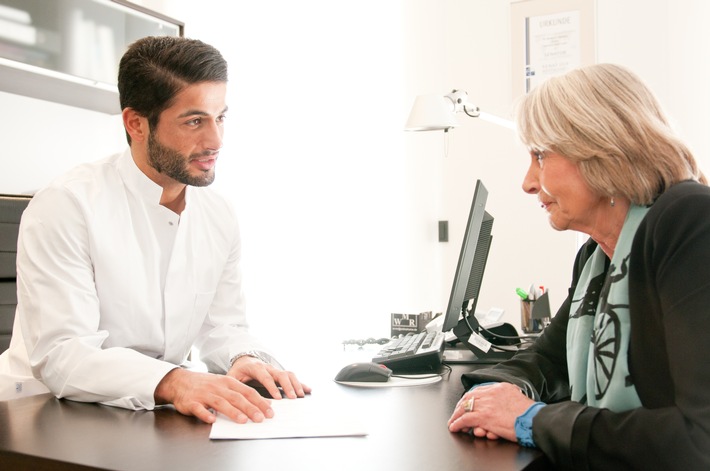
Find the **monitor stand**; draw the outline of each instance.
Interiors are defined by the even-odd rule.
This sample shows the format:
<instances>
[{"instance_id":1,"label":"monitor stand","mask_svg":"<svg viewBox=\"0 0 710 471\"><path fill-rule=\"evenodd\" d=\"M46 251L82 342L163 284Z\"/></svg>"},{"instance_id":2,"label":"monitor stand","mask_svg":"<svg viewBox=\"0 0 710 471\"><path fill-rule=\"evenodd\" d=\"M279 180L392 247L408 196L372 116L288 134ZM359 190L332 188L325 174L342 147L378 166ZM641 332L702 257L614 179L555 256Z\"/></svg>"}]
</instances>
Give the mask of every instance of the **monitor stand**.
<instances>
[{"instance_id":1,"label":"monitor stand","mask_svg":"<svg viewBox=\"0 0 710 471\"><path fill-rule=\"evenodd\" d=\"M497 351L493 352L489 352L484 356L479 356L468 348L461 348L457 347L447 347L444 352L444 362L450 364L495 364L513 357L514 352L503 352Z\"/></svg>"},{"instance_id":2,"label":"monitor stand","mask_svg":"<svg viewBox=\"0 0 710 471\"><path fill-rule=\"evenodd\" d=\"M467 319L461 319L453 330L460 347L457 343L455 347L447 347L444 353L444 361L448 363L457 364L494 364L508 359L518 352L514 351L489 350L487 351L482 350L474 344L477 334L471 342L472 331L471 326L478 330L479 326L477 320L471 316ZM489 344L483 337L482 339L483 343Z\"/></svg>"}]
</instances>

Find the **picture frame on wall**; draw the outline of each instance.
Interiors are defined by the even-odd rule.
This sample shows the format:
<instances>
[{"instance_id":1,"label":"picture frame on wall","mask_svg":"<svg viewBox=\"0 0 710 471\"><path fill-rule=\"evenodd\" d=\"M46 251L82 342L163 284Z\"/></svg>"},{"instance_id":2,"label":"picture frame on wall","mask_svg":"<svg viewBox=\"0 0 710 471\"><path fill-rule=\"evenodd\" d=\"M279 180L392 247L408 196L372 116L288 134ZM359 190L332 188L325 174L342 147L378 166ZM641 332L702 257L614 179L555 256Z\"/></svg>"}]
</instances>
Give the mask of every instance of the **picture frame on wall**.
<instances>
[{"instance_id":1,"label":"picture frame on wall","mask_svg":"<svg viewBox=\"0 0 710 471\"><path fill-rule=\"evenodd\" d=\"M522 0L511 4L512 94L514 99L530 90L548 78L582 66L594 64L596 60L596 45L595 16L596 0Z\"/></svg>"}]
</instances>

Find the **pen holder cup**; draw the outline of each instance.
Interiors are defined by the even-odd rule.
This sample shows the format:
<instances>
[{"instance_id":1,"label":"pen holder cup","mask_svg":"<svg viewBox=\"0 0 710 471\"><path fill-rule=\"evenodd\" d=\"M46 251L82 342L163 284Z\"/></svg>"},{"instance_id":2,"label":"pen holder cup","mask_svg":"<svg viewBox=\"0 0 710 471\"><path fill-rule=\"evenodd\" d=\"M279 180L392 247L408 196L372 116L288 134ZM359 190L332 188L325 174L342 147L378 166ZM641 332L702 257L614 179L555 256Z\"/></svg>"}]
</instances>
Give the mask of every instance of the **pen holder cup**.
<instances>
[{"instance_id":1,"label":"pen holder cup","mask_svg":"<svg viewBox=\"0 0 710 471\"><path fill-rule=\"evenodd\" d=\"M521 328L524 333L539 333L550 323L550 314L549 299L547 293L545 293L536 300L521 300Z\"/></svg>"}]
</instances>

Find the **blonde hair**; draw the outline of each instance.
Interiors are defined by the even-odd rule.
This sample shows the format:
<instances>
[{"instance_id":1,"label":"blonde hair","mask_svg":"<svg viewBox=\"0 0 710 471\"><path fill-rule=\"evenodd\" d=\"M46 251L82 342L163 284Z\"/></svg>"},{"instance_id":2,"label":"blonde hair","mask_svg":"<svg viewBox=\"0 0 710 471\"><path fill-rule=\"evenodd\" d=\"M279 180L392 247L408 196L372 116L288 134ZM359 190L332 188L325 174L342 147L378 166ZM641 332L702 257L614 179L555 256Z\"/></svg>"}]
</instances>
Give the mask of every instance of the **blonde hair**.
<instances>
[{"instance_id":1,"label":"blonde hair","mask_svg":"<svg viewBox=\"0 0 710 471\"><path fill-rule=\"evenodd\" d=\"M574 70L564 75L548 79L522 98L517 107L516 120L520 139L532 151L540 152L549 150L564 156L577 164L584 179L593 190L608 197L627 197L633 204L650 205L658 195L677 182L690 179L707 183L690 150L674 133L653 94L637 76L625 68L611 64L599 64Z\"/></svg>"}]
</instances>

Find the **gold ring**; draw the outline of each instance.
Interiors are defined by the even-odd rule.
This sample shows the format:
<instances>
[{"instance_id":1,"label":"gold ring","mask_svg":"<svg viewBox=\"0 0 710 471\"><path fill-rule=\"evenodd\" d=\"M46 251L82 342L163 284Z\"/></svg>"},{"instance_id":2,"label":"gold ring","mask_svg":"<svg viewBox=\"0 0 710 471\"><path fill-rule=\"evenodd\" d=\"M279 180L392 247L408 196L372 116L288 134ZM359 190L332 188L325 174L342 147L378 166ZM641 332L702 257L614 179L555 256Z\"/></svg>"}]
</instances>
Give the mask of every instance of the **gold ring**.
<instances>
[{"instance_id":1,"label":"gold ring","mask_svg":"<svg viewBox=\"0 0 710 471\"><path fill-rule=\"evenodd\" d=\"M472 412L474 408L474 397L472 396L463 404L463 408L465 412Z\"/></svg>"}]
</instances>

